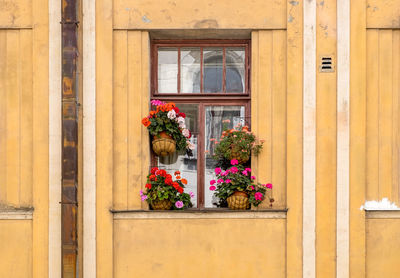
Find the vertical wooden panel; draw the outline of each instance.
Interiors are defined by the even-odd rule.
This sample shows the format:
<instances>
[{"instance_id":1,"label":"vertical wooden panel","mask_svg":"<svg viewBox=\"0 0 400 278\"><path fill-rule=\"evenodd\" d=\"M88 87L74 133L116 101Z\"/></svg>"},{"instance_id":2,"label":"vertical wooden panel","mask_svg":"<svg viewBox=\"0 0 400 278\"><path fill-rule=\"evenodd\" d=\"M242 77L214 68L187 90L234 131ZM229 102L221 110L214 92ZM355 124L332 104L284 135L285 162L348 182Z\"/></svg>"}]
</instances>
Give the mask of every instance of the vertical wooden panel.
<instances>
[{"instance_id":1,"label":"vertical wooden panel","mask_svg":"<svg viewBox=\"0 0 400 278\"><path fill-rule=\"evenodd\" d=\"M272 119L273 115L272 110L272 65L273 50L272 46L273 44L272 39L273 41L272 31L259 31L259 59L258 92L256 103L258 110L256 121L258 126L257 134L259 138L265 140L262 152L258 155L258 162L257 166L258 170L258 181L270 181L272 177L272 148L273 144L272 129ZM264 207L268 206L268 202L264 202L259 207Z\"/></svg>"},{"instance_id":2,"label":"vertical wooden panel","mask_svg":"<svg viewBox=\"0 0 400 278\"><path fill-rule=\"evenodd\" d=\"M366 0L354 0L350 2L350 68L350 277L354 278L365 277L365 212L360 210L360 204L365 203L366 173L366 89L366 7Z\"/></svg>"},{"instance_id":3,"label":"vertical wooden panel","mask_svg":"<svg viewBox=\"0 0 400 278\"><path fill-rule=\"evenodd\" d=\"M258 94L259 96L258 89L259 63L259 31L252 31L251 36L252 43L251 46L251 87L252 91L251 104L251 119L258 119ZM258 164L258 156L253 155L251 159L252 167L254 174L258 177L259 170L257 166ZM253 120L251 124L251 128L254 133L258 134L259 129L257 120Z\"/></svg>"},{"instance_id":4,"label":"vertical wooden panel","mask_svg":"<svg viewBox=\"0 0 400 278\"><path fill-rule=\"evenodd\" d=\"M18 78L20 74L19 61L20 50L19 45L19 31L17 30L7 31L7 90L7 162L7 204L14 206L19 206L20 171L20 92L20 86Z\"/></svg>"},{"instance_id":5,"label":"vertical wooden panel","mask_svg":"<svg viewBox=\"0 0 400 278\"><path fill-rule=\"evenodd\" d=\"M113 130L114 144L113 148L114 158L114 173L113 196L113 209L128 209L127 199L128 201L128 95L127 54L128 43L127 36L127 31L114 31L114 56L113 61L114 65L113 84L114 101L113 106L113 120L114 126Z\"/></svg>"},{"instance_id":6,"label":"vertical wooden panel","mask_svg":"<svg viewBox=\"0 0 400 278\"><path fill-rule=\"evenodd\" d=\"M150 40L148 31L142 31L141 34L141 70L142 76L141 85L142 89L141 94L141 116L146 114L149 110L150 83ZM147 128L140 124L141 130L141 159L142 163L141 174L141 187L145 184L148 171L148 167L150 164L150 157L149 134ZM142 208L148 208L147 204L144 202L142 202ZM134 193L137 194L137 192Z\"/></svg>"},{"instance_id":7,"label":"vertical wooden panel","mask_svg":"<svg viewBox=\"0 0 400 278\"><path fill-rule=\"evenodd\" d=\"M7 129L7 92L6 88L7 76L7 30L0 30L0 101L0 141L0 204L5 204L7 199L7 181L6 177L7 165L7 147L6 143Z\"/></svg>"},{"instance_id":8,"label":"vertical wooden panel","mask_svg":"<svg viewBox=\"0 0 400 278\"><path fill-rule=\"evenodd\" d=\"M379 30L367 30L367 115L366 113L367 120L366 125L367 123L367 161L366 159L367 167L366 175L367 189L367 200L374 200L378 198L379 194L379 169L376 164L379 160L379 121L378 123L379 115L378 105L379 87L379 59L376 57L379 52Z\"/></svg>"},{"instance_id":9,"label":"vertical wooden panel","mask_svg":"<svg viewBox=\"0 0 400 278\"><path fill-rule=\"evenodd\" d=\"M141 205L141 201L138 194L142 187L141 180L142 161L141 152L141 117L146 114L142 114L142 78L141 59L142 39L140 31L130 31L128 34L128 43L129 47L128 52L128 103L129 107L128 112L128 138L129 142L128 157L128 209L140 209Z\"/></svg>"},{"instance_id":10,"label":"vertical wooden panel","mask_svg":"<svg viewBox=\"0 0 400 278\"><path fill-rule=\"evenodd\" d=\"M20 61L21 75L20 73L21 95L21 113L20 117L21 123L20 145L21 159L20 163L21 165L20 194L20 206L31 206L32 202L32 150L33 144L32 131L33 133L32 124L33 124L32 117L32 60L32 35L31 30L20 30L20 46L21 50Z\"/></svg>"},{"instance_id":11,"label":"vertical wooden panel","mask_svg":"<svg viewBox=\"0 0 400 278\"><path fill-rule=\"evenodd\" d=\"M393 53L393 74L392 78L393 82L393 99L392 103L393 107L393 121L392 128L393 126L392 143L392 201L397 203L399 205L400 200L399 191L400 182L399 184L400 172L400 148L399 150L400 142L400 126L399 128L400 122L400 30L393 30L393 45L392 49Z\"/></svg>"},{"instance_id":12,"label":"vertical wooden panel","mask_svg":"<svg viewBox=\"0 0 400 278\"><path fill-rule=\"evenodd\" d=\"M112 214L108 211L112 207L113 165L113 123L112 119L113 111L113 82L112 77L113 69L113 41L112 18L112 1L106 0L98 0L96 3L96 112L96 171L97 175L96 184L96 252L96 272L98 278L108 278L113 276L113 240L113 223Z\"/></svg>"},{"instance_id":13,"label":"vertical wooden panel","mask_svg":"<svg viewBox=\"0 0 400 278\"><path fill-rule=\"evenodd\" d=\"M286 208L286 81L286 31L282 30L275 30L272 34L272 48L273 58L272 65L272 102L272 153L272 172L271 177L266 178L271 179L274 186L274 191L275 207L280 208Z\"/></svg>"},{"instance_id":14,"label":"vertical wooden panel","mask_svg":"<svg viewBox=\"0 0 400 278\"><path fill-rule=\"evenodd\" d=\"M391 201L392 177L392 76L393 78L392 71L393 68L392 63L392 30L380 30L379 41L379 100L379 179L379 199L386 197Z\"/></svg>"},{"instance_id":15,"label":"vertical wooden panel","mask_svg":"<svg viewBox=\"0 0 400 278\"><path fill-rule=\"evenodd\" d=\"M286 241L286 259L287 271L286 276L289 278L302 277L303 271L303 255L302 243L303 217L302 213L303 209L303 127L303 39L304 32L303 25L303 9L305 1L295 1L287 0L287 7L287 77L286 81L287 87L287 166L287 207L290 208L287 214Z\"/></svg>"}]
</instances>

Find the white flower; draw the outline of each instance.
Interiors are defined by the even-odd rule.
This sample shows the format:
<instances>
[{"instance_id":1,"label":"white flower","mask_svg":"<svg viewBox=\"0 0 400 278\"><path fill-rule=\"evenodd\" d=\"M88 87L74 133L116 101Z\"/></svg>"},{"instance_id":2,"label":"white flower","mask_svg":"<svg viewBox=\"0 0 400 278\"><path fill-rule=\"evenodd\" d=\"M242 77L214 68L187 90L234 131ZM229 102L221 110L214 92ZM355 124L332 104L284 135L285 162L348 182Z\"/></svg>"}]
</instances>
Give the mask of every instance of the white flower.
<instances>
[{"instance_id":1,"label":"white flower","mask_svg":"<svg viewBox=\"0 0 400 278\"><path fill-rule=\"evenodd\" d=\"M167 113L167 117L172 120L173 119L177 118L176 117L176 113L175 110L171 109L173 110L171 110Z\"/></svg>"},{"instance_id":2,"label":"white flower","mask_svg":"<svg viewBox=\"0 0 400 278\"><path fill-rule=\"evenodd\" d=\"M184 128L182 131L183 136L187 138L190 136L190 131L188 129Z\"/></svg>"},{"instance_id":3,"label":"white flower","mask_svg":"<svg viewBox=\"0 0 400 278\"><path fill-rule=\"evenodd\" d=\"M181 117L179 117L175 120L179 123L185 123L185 119L184 118L180 116Z\"/></svg>"},{"instance_id":4,"label":"white flower","mask_svg":"<svg viewBox=\"0 0 400 278\"><path fill-rule=\"evenodd\" d=\"M187 141L187 146L189 149L194 150L195 149L195 145L193 144L189 141Z\"/></svg>"}]
</instances>

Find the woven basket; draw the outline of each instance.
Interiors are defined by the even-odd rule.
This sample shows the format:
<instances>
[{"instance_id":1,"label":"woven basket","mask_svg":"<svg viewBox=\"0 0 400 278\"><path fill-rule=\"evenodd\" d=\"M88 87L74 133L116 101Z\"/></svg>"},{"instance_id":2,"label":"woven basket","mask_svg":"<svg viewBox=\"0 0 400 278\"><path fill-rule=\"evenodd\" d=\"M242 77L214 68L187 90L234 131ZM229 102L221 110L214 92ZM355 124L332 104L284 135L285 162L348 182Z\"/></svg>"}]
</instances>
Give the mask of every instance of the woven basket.
<instances>
[{"instance_id":1,"label":"woven basket","mask_svg":"<svg viewBox=\"0 0 400 278\"><path fill-rule=\"evenodd\" d=\"M176 142L168 135L164 132L163 132L158 135L158 138L154 138L152 142L152 145L154 153L159 156L166 156L176 151Z\"/></svg>"},{"instance_id":2,"label":"woven basket","mask_svg":"<svg viewBox=\"0 0 400 278\"><path fill-rule=\"evenodd\" d=\"M154 210L170 210L172 206L172 204L170 200L156 200L152 202L151 206L153 209Z\"/></svg>"},{"instance_id":3,"label":"woven basket","mask_svg":"<svg viewBox=\"0 0 400 278\"><path fill-rule=\"evenodd\" d=\"M227 198L228 207L233 210L246 210L248 207L249 209L249 199L247 194L243 192L237 191Z\"/></svg>"},{"instance_id":4,"label":"woven basket","mask_svg":"<svg viewBox=\"0 0 400 278\"><path fill-rule=\"evenodd\" d=\"M239 161L237 162L240 164L245 164L249 159L249 157L245 158L240 157L239 152L241 151L236 148L231 147L232 151L231 149L231 154L230 158L231 160L235 159Z\"/></svg>"}]
</instances>

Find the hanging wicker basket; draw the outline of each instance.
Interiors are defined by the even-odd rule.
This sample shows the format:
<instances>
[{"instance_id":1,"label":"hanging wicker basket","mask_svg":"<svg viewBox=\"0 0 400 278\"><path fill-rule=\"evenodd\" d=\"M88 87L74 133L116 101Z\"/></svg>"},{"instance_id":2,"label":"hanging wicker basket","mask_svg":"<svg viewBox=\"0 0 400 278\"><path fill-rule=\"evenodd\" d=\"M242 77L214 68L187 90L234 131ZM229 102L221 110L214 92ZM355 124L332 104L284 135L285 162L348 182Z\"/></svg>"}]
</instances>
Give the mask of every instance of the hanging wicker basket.
<instances>
[{"instance_id":1,"label":"hanging wicker basket","mask_svg":"<svg viewBox=\"0 0 400 278\"><path fill-rule=\"evenodd\" d=\"M231 145L231 154L230 158L231 160L235 159L239 161L237 162L240 164L244 164L249 160L249 156L245 157L246 158L242 158L240 155L240 151L242 151L237 148L238 147L232 147Z\"/></svg>"},{"instance_id":2,"label":"hanging wicker basket","mask_svg":"<svg viewBox=\"0 0 400 278\"><path fill-rule=\"evenodd\" d=\"M172 202L171 201L166 199L167 200L156 200L152 202L151 206L153 210L170 210L172 206Z\"/></svg>"},{"instance_id":3,"label":"hanging wicker basket","mask_svg":"<svg viewBox=\"0 0 400 278\"><path fill-rule=\"evenodd\" d=\"M164 132L161 132L160 134L153 139L152 144L153 150L155 154L159 156L163 156L163 157L175 152L176 150L176 142L172 139L173 138Z\"/></svg>"},{"instance_id":4,"label":"hanging wicker basket","mask_svg":"<svg viewBox=\"0 0 400 278\"><path fill-rule=\"evenodd\" d=\"M228 207L233 210L245 210L249 208L249 200L248 196L245 192L237 191L227 198Z\"/></svg>"}]
</instances>

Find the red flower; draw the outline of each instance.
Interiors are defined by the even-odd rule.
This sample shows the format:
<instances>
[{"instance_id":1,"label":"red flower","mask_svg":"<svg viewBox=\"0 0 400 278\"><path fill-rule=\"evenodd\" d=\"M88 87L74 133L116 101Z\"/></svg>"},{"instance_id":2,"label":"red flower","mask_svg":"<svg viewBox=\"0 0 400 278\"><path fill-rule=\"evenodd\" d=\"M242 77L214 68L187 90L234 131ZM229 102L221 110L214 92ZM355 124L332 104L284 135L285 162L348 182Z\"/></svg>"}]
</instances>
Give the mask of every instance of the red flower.
<instances>
[{"instance_id":1,"label":"red flower","mask_svg":"<svg viewBox=\"0 0 400 278\"><path fill-rule=\"evenodd\" d=\"M182 112L178 114L178 118L179 116L185 118L186 116L186 114Z\"/></svg>"},{"instance_id":2,"label":"red flower","mask_svg":"<svg viewBox=\"0 0 400 278\"><path fill-rule=\"evenodd\" d=\"M153 174L151 175L150 175L149 179L152 181L156 180L156 176Z\"/></svg>"},{"instance_id":3,"label":"red flower","mask_svg":"<svg viewBox=\"0 0 400 278\"><path fill-rule=\"evenodd\" d=\"M154 175L158 169L159 168L155 167L151 169L151 174L153 174Z\"/></svg>"},{"instance_id":4,"label":"red flower","mask_svg":"<svg viewBox=\"0 0 400 278\"><path fill-rule=\"evenodd\" d=\"M151 187L152 187L150 183L147 183L145 186L146 188L151 189Z\"/></svg>"},{"instance_id":5,"label":"red flower","mask_svg":"<svg viewBox=\"0 0 400 278\"><path fill-rule=\"evenodd\" d=\"M175 171L174 173L175 177L176 175L180 175L180 171Z\"/></svg>"},{"instance_id":6,"label":"red flower","mask_svg":"<svg viewBox=\"0 0 400 278\"><path fill-rule=\"evenodd\" d=\"M173 109L178 115L179 111L179 108L177 107L173 107Z\"/></svg>"},{"instance_id":7,"label":"red flower","mask_svg":"<svg viewBox=\"0 0 400 278\"><path fill-rule=\"evenodd\" d=\"M177 191L181 194L185 191L184 190L182 187L178 187Z\"/></svg>"}]
</instances>

